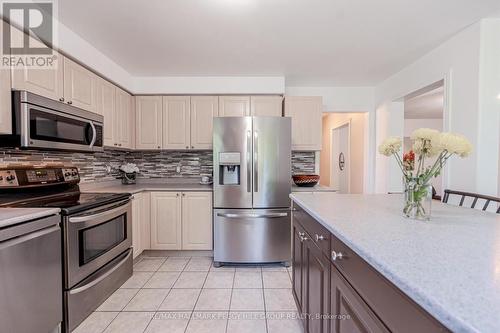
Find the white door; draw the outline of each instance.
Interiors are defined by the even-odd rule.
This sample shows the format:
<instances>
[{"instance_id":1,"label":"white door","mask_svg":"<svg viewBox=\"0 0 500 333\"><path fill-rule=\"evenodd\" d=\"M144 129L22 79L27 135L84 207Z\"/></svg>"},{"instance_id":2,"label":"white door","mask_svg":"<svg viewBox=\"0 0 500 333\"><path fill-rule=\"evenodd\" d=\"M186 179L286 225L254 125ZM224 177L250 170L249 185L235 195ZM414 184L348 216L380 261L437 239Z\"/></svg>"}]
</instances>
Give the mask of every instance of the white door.
<instances>
[{"instance_id":1,"label":"white door","mask_svg":"<svg viewBox=\"0 0 500 333\"><path fill-rule=\"evenodd\" d=\"M162 96L136 96L136 116L135 120L136 134L136 149L161 149L162 141Z\"/></svg>"},{"instance_id":2,"label":"white door","mask_svg":"<svg viewBox=\"0 0 500 333\"><path fill-rule=\"evenodd\" d=\"M191 96L191 131L191 148L196 149L212 149L213 129L213 118L218 115L218 96Z\"/></svg>"},{"instance_id":3,"label":"white door","mask_svg":"<svg viewBox=\"0 0 500 333\"><path fill-rule=\"evenodd\" d=\"M184 192L182 195L182 250L212 250L212 192Z\"/></svg>"},{"instance_id":4,"label":"white door","mask_svg":"<svg viewBox=\"0 0 500 333\"><path fill-rule=\"evenodd\" d=\"M67 58L64 58L64 97L67 103L72 105L89 111L96 112L97 107L97 85L98 77L93 73L82 66Z\"/></svg>"},{"instance_id":5,"label":"white door","mask_svg":"<svg viewBox=\"0 0 500 333\"><path fill-rule=\"evenodd\" d=\"M163 99L163 115L162 113L163 128L162 145L164 149L190 149L190 96L165 96Z\"/></svg>"},{"instance_id":6,"label":"white door","mask_svg":"<svg viewBox=\"0 0 500 333\"><path fill-rule=\"evenodd\" d=\"M26 90L38 95L40 95L55 100L64 101L63 83L64 69L64 57L56 51L52 50L55 59L53 68L49 69L38 69L27 66L25 67L17 66L13 68L11 73L12 77L12 88L16 90ZM13 40L24 38L25 34L19 30L12 27L11 32L11 36ZM42 47L41 42L30 36L30 45L38 47Z\"/></svg>"},{"instance_id":7,"label":"white door","mask_svg":"<svg viewBox=\"0 0 500 333\"><path fill-rule=\"evenodd\" d=\"M283 98L280 96L251 96L251 116L272 116L281 117L283 110Z\"/></svg>"},{"instance_id":8,"label":"white door","mask_svg":"<svg viewBox=\"0 0 500 333\"><path fill-rule=\"evenodd\" d=\"M331 143L331 175L330 186L336 188L341 193L350 193L350 124L345 124L332 130Z\"/></svg>"},{"instance_id":9,"label":"white door","mask_svg":"<svg viewBox=\"0 0 500 333\"><path fill-rule=\"evenodd\" d=\"M250 114L250 96L219 96L219 116L238 116L236 117L249 116Z\"/></svg>"},{"instance_id":10,"label":"white door","mask_svg":"<svg viewBox=\"0 0 500 333\"><path fill-rule=\"evenodd\" d=\"M181 197L179 192L151 192L151 249L172 250L180 250L182 247L181 212Z\"/></svg>"},{"instance_id":11,"label":"white door","mask_svg":"<svg viewBox=\"0 0 500 333\"><path fill-rule=\"evenodd\" d=\"M118 147L123 148L133 148L135 144L134 139L135 126L132 126L132 123L135 118L133 110L135 110L135 104L132 110L132 96L120 88L116 88L115 91L116 105L115 112L116 134L116 138Z\"/></svg>"},{"instance_id":12,"label":"white door","mask_svg":"<svg viewBox=\"0 0 500 333\"><path fill-rule=\"evenodd\" d=\"M142 193L138 193L133 196L132 202L132 237L133 257L136 258L142 251L141 241L142 237L141 233L142 213Z\"/></svg>"},{"instance_id":13,"label":"white door","mask_svg":"<svg viewBox=\"0 0 500 333\"><path fill-rule=\"evenodd\" d=\"M99 79L98 83L97 96L97 113L101 114L104 118L104 122L103 137L105 146L116 146L117 142L115 132L115 109L116 105L115 98L115 86L103 79Z\"/></svg>"}]
</instances>

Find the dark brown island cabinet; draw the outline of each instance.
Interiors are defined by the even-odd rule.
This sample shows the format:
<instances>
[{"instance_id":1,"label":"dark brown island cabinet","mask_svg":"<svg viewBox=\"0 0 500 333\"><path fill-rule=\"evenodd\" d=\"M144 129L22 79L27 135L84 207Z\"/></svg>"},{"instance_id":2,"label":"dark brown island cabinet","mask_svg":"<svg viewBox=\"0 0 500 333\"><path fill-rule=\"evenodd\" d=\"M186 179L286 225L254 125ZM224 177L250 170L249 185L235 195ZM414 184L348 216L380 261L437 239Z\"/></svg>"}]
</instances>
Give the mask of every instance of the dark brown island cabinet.
<instances>
[{"instance_id":1,"label":"dark brown island cabinet","mask_svg":"<svg viewBox=\"0 0 500 333\"><path fill-rule=\"evenodd\" d=\"M320 224L298 205L294 203L293 220L293 268L292 273L294 297L301 315L305 333L313 333L400 332L411 333L451 332L449 330L407 296Z\"/></svg>"}]
</instances>

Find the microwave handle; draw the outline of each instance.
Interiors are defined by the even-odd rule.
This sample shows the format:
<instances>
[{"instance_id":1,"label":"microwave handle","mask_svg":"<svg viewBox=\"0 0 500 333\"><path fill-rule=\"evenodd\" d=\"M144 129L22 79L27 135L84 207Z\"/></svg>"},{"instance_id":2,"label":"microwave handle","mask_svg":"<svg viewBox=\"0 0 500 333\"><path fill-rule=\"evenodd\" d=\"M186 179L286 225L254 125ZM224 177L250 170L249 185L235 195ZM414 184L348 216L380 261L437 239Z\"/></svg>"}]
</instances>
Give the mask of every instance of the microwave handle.
<instances>
[{"instance_id":1,"label":"microwave handle","mask_svg":"<svg viewBox=\"0 0 500 333\"><path fill-rule=\"evenodd\" d=\"M97 132L95 127L92 121L89 122L89 123L92 129L93 134L92 139L90 144L90 148L92 148L94 145L96 141L97 137Z\"/></svg>"}]
</instances>

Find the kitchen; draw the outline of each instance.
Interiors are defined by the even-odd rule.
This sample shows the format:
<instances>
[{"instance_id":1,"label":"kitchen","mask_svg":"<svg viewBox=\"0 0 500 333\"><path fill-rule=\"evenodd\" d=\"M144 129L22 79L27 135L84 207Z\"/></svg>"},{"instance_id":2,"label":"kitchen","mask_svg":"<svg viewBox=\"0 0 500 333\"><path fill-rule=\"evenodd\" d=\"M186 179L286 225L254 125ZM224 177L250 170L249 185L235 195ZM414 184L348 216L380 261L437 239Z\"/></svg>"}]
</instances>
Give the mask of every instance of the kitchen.
<instances>
[{"instance_id":1,"label":"kitchen","mask_svg":"<svg viewBox=\"0 0 500 333\"><path fill-rule=\"evenodd\" d=\"M0 67L0 285L4 300L0 306L0 316L7 332L290 332L429 331L494 332L500 328L496 313L500 308L498 290L499 242L493 235L498 234L499 160L499 80L495 75L500 29L497 3L487 1L472 9L469 4L453 5L455 21L445 26L433 17L440 40L427 37L425 50L397 61L384 47L374 48L364 34L360 46L374 53L367 66L379 67L390 58L393 64L380 71L363 72L355 56L349 65L316 71L331 59L320 57L317 64L304 68L294 38L304 43L319 29L313 25L305 35L292 34L266 57L255 50L259 44L268 43L290 26L277 14L280 6L256 0L212 1L192 8L177 1L167 4L101 4L93 26L82 15L92 13L92 5L71 1L34 4L44 18L51 7L54 35L32 27L30 36L19 30L26 23L5 9L26 10L13 2L3 9L2 36L9 36L8 57L21 59L29 48L49 50L53 65ZM427 209L407 211L409 187L403 187L397 164L378 153L380 146L396 155L397 142L384 139L403 136L404 118L400 101L435 82L445 82L444 130L464 134L474 148L462 150L445 144L446 134L425 133L458 155L442 163L444 202L423 200L416 205ZM317 186L323 142L330 140L329 133L322 133L323 113L365 113L363 175L363 194L339 194L335 184ZM285 10L297 19L302 11L315 13L323 24L337 24L356 9L318 2L314 7L300 2ZM199 43L180 41L173 27L180 24L187 11L206 23L216 21L212 31L225 34L229 44L205 44L218 39L186 26L184 32ZM263 21L258 34L248 33L246 22L233 20L239 16ZM331 157L341 171L351 163L347 157ZM386 47L413 48L412 43L388 40ZM162 13L168 13L172 29L159 29ZM249 38L245 54L229 49L246 45L236 34ZM265 10L275 13L274 21L256 17ZM151 24L140 25L142 14L155 17ZM423 38L424 32L405 31L407 37ZM395 24L376 28L393 35ZM146 47L154 47L156 54L143 54ZM335 51L351 52L349 43ZM323 55L313 42L310 51ZM414 3L415 10L424 10L425 5ZM462 49L476 41L477 49ZM439 10L445 4L427 4ZM211 54L205 57L193 45ZM478 96L464 91L482 91ZM111 15L113 30L107 28Z\"/></svg>"}]
</instances>

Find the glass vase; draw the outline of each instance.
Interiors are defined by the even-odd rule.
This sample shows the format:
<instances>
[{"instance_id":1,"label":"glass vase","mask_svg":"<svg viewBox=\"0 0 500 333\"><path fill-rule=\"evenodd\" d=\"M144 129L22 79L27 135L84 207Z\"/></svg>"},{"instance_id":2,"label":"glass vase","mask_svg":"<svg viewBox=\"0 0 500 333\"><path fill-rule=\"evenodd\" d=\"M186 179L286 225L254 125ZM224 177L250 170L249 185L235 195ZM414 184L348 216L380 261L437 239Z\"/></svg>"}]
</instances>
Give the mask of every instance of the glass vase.
<instances>
[{"instance_id":1,"label":"glass vase","mask_svg":"<svg viewBox=\"0 0 500 333\"><path fill-rule=\"evenodd\" d=\"M428 183L421 184L418 179L412 178L404 181L405 182L404 205L403 212L406 217L418 220L430 220L431 215L432 193L432 185Z\"/></svg>"}]
</instances>

